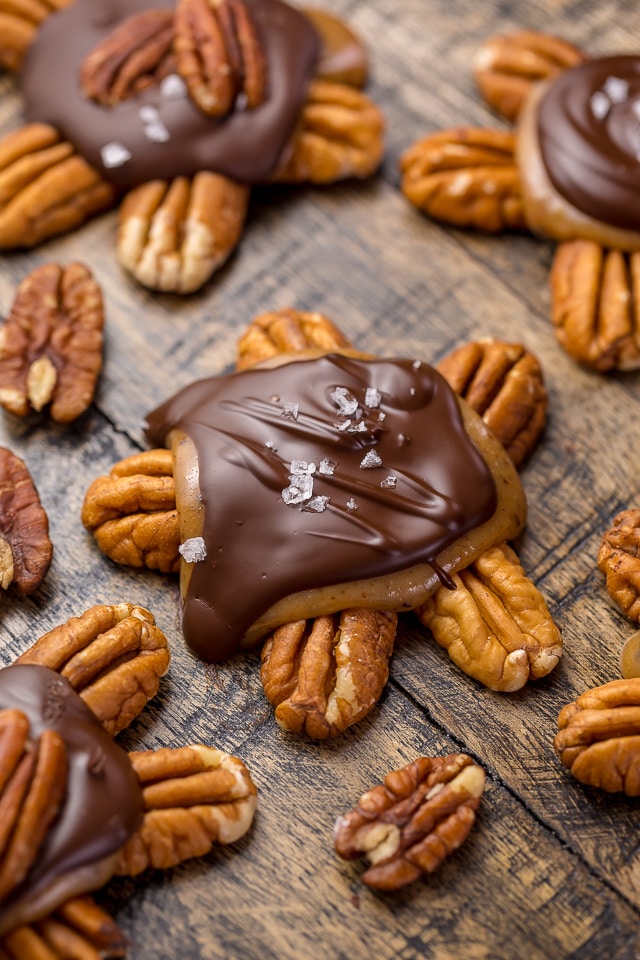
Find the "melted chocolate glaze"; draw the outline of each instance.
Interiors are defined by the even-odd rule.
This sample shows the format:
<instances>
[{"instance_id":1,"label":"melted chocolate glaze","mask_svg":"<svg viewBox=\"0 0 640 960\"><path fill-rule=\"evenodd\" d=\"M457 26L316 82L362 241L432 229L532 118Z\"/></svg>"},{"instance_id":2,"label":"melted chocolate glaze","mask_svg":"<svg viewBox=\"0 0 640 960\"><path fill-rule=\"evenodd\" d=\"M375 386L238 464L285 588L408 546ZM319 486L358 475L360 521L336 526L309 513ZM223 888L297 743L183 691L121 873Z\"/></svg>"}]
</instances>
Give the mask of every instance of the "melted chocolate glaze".
<instances>
[{"instance_id":1,"label":"melted chocolate glaze","mask_svg":"<svg viewBox=\"0 0 640 960\"><path fill-rule=\"evenodd\" d=\"M638 230L640 225L640 58L636 56L616 56L586 62L560 75L540 101L538 113L538 134L542 158L549 178L557 191L580 211L603 222L625 229Z\"/></svg>"},{"instance_id":2,"label":"melted chocolate glaze","mask_svg":"<svg viewBox=\"0 0 640 960\"><path fill-rule=\"evenodd\" d=\"M36 740L46 728L56 731L66 744L68 760L68 777L67 790L59 816L51 827L39 852L37 861L21 885L0 907L0 923L10 925L11 915L18 905L28 904L46 888L56 883L60 884L59 904L66 899L64 877L88 865L98 862L121 848L139 825L143 810L141 789L126 752L111 739L95 716L63 676L45 666L18 664L0 670L0 709L16 708L26 715L30 724L30 738Z\"/></svg>"},{"instance_id":3,"label":"melted chocolate glaze","mask_svg":"<svg viewBox=\"0 0 640 960\"><path fill-rule=\"evenodd\" d=\"M164 85L151 87L130 99L109 109L86 98L80 89L79 74L82 62L123 20L146 9L174 8L175 0L78 0L70 6L49 18L40 29L26 57L21 77L27 120L46 122L55 127L106 179L128 188L155 179L170 179L179 175L189 176L206 169L240 181L252 183L267 180L279 164L306 98L307 84L314 71L320 42L309 20L281 0L246 0L265 50L268 64L268 98L256 110L237 110L225 119L212 119L202 114L185 93L176 97L166 95ZM105 166L101 152L107 144L121 144L132 156L119 166ZM170 137L163 143L149 138L161 125Z\"/></svg>"},{"instance_id":4,"label":"melted chocolate glaze","mask_svg":"<svg viewBox=\"0 0 640 960\"><path fill-rule=\"evenodd\" d=\"M204 539L208 556L195 564L183 610L183 631L189 646L204 659L218 661L233 655L250 625L275 602L295 592L388 574L425 562L433 564L441 550L491 517L497 501L492 475L464 429L456 397L444 379L428 365L408 360L364 361L335 355L291 363L272 369L251 370L196 382L148 415L147 434L152 444L163 445L173 427L185 432L196 446L204 511ZM296 499L305 482L291 466L293 461L313 463L312 491ZM348 400L341 399L341 387L354 401L358 409L349 413ZM366 454L376 464L370 467L362 463Z\"/></svg>"}]
</instances>

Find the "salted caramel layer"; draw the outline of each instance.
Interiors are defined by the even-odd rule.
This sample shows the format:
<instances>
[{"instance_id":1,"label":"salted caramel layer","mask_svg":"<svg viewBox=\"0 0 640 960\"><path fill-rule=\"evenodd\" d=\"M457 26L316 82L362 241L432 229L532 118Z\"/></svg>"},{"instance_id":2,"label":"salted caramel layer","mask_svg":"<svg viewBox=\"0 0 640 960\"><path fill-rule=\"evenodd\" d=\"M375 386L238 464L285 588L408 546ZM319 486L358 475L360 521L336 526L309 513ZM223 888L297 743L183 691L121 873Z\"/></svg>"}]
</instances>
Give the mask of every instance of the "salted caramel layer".
<instances>
[{"instance_id":1,"label":"salted caramel layer","mask_svg":"<svg viewBox=\"0 0 640 960\"><path fill-rule=\"evenodd\" d=\"M358 584L426 563L446 583L449 578L437 558L457 544L492 518L498 501L494 473L469 437L456 395L434 369L417 360L362 360L334 355L284 364L274 369L254 369L195 382L148 415L147 436L154 445L164 444L174 432L192 442L197 454L197 474L203 510L202 543L188 543L184 561L192 570L183 600L183 631L188 644L202 658L218 662L236 653L251 626L276 603L296 593L350 582L350 606L359 602ZM516 491L509 518L497 536L514 536L524 521L524 505L517 476L507 468L499 483Z\"/></svg>"},{"instance_id":2,"label":"salted caramel layer","mask_svg":"<svg viewBox=\"0 0 640 960\"><path fill-rule=\"evenodd\" d=\"M140 823L143 809L141 789L126 752L110 738L100 723L64 677L49 668L38 665L15 665L0 670L0 709L16 708L29 719L31 739L36 740L46 728L56 731L65 742L68 762L67 790L60 813L48 832L36 862L15 892L0 905L0 933L43 916L71 897L99 886L112 875L111 858L118 852Z\"/></svg>"},{"instance_id":3,"label":"salted caramel layer","mask_svg":"<svg viewBox=\"0 0 640 960\"><path fill-rule=\"evenodd\" d=\"M314 72L319 46L318 35L308 19L281 0L246 0L266 55L268 70L268 93L265 102L255 109L243 110L238 103L234 112L222 120L204 116L191 101L177 74L114 107L102 107L83 95L78 79L83 60L127 18L144 10L174 8L174 0L79 0L46 21L27 53L21 77L27 119L52 124L106 179L128 188L155 179L169 179L181 175L189 176L206 169L250 184L268 179L280 162L306 98L307 85Z\"/></svg>"},{"instance_id":4,"label":"salted caramel layer","mask_svg":"<svg viewBox=\"0 0 640 960\"><path fill-rule=\"evenodd\" d=\"M640 230L639 158L640 154L640 56L616 56L588 61L560 75L548 88L539 102L537 114L537 132L542 160L549 179L559 194L580 211L590 217L624 230Z\"/></svg>"}]
</instances>

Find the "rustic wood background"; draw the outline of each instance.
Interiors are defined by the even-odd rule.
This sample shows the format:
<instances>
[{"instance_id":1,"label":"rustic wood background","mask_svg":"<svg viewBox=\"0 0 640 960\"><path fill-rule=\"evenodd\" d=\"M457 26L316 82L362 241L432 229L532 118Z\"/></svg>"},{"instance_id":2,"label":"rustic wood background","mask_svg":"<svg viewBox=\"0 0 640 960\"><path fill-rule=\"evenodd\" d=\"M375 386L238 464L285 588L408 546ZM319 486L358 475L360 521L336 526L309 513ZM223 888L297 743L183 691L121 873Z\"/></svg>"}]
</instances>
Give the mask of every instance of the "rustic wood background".
<instances>
[{"instance_id":1,"label":"rustic wood background","mask_svg":"<svg viewBox=\"0 0 640 960\"><path fill-rule=\"evenodd\" d=\"M640 12L632 0L540 0L526 5L500 0L326 0L326 7L346 16L370 45L372 66L370 93L384 109L388 124L386 161L376 179L323 189L256 190L245 235L236 256L202 293L186 299L151 295L121 273L114 259L115 214L104 216L75 234L0 261L0 316L7 313L17 284L37 263L83 259L103 286L107 310L105 367L94 406L77 424L62 429L39 417L22 421L0 416L0 441L26 460L48 512L56 554L49 576L37 595L24 602L8 595L0 600L0 663L7 664L44 631L98 602L132 601L149 607L170 639L174 662L158 696L122 741L138 749L203 740L243 757L259 788L259 808L252 832L236 845L168 872L110 884L103 897L130 938L134 960L238 958L242 960L484 958L635 958L639 956L640 868L638 803L581 787L558 764L552 746L558 709L586 689L619 676L618 653L633 628L609 603L595 560L602 533L619 510L638 503L638 374L599 376L579 369L556 344L549 320L548 273L554 247L526 236L485 237L441 228L411 209L398 190L397 157L426 132L463 123L500 125L478 98L469 68L478 44L491 33L523 27L554 32L596 54L631 52L640 46ZM359 346L381 355L409 355L436 361L463 340L490 335L525 343L544 364L551 413L543 442L522 474L529 502L529 522L519 547L525 568L543 592L564 634L565 659L552 676L515 695L492 694L462 674L420 626L408 618L401 632L387 690L374 714L333 743L317 744L280 733L261 688L255 654L217 668L197 662L182 646L178 626L177 583L171 578L119 569L100 555L79 520L81 501L91 480L122 457L145 447L141 425L147 411L187 381L229 368L240 331L259 312L288 305L328 313ZM377 896L359 883L360 866L339 863L332 850L333 820L387 772L419 755L466 750L488 770L487 788L471 839L435 876L396 896ZM16 129L22 122L20 99L11 77L0 77L0 130Z\"/></svg>"}]
</instances>

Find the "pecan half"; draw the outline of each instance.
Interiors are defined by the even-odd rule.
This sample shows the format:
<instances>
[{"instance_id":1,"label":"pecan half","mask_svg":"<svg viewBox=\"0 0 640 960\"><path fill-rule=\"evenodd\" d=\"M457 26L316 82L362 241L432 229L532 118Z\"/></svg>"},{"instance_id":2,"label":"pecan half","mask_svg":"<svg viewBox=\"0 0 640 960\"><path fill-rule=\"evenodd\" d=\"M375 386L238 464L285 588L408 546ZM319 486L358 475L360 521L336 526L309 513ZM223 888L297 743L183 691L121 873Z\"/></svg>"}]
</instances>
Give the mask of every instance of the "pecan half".
<instances>
[{"instance_id":1,"label":"pecan half","mask_svg":"<svg viewBox=\"0 0 640 960\"><path fill-rule=\"evenodd\" d=\"M550 274L552 305L552 319L557 340L574 360L587 367L602 372L618 369L627 370L640 368L640 253L627 253L605 248L592 241L578 240L560 244L557 249Z\"/></svg>"},{"instance_id":2,"label":"pecan half","mask_svg":"<svg viewBox=\"0 0 640 960\"><path fill-rule=\"evenodd\" d=\"M49 917L33 925L19 927L0 939L0 957L12 960L65 960L72 958L79 960L98 960L102 958L120 958L126 955L127 941L112 919L88 896L71 900Z\"/></svg>"},{"instance_id":3,"label":"pecan half","mask_svg":"<svg viewBox=\"0 0 640 960\"><path fill-rule=\"evenodd\" d=\"M27 248L79 226L94 216L115 205L117 195L114 187L109 184L75 152L71 144L64 141L53 127L43 124L30 124L0 139L0 249Z\"/></svg>"},{"instance_id":4,"label":"pecan half","mask_svg":"<svg viewBox=\"0 0 640 960\"><path fill-rule=\"evenodd\" d=\"M521 344L487 339L463 344L438 363L437 368L452 388L476 411L505 447L514 465L518 467L526 460L536 446L546 421L547 395L540 365L536 357Z\"/></svg>"},{"instance_id":5,"label":"pecan half","mask_svg":"<svg viewBox=\"0 0 640 960\"><path fill-rule=\"evenodd\" d=\"M21 68L24 56L42 23L53 13L69 4L72 0L0 0L0 68L16 72Z\"/></svg>"},{"instance_id":6,"label":"pecan half","mask_svg":"<svg viewBox=\"0 0 640 960\"><path fill-rule=\"evenodd\" d=\"M505 543L488 549L469 567L452 576L456 589L441 587L416 611L422 623L430 629L436 641L447 650L451 658L464 672L494 691L510 692L520 689L531 679L538 679L546 675L557 665L562 653L561 635L540 592L524 572L514 551Z\"/></svg>"},{"instance_id":7,"label":"pecan half","mask_svg":"<svg viewBox=\"0 0 640 960\"><path fill-rule=\"evenodd\" d=\"M262 650L261 678L267 698L275 708L275 719L282 729L320 739L336 736L368 714L376 704L388 679L389 665L396 633L397 616L391 612L360 609L351 609L332 615L285 624L274 631L267 639Z\"/></svg>"},{"instance_id":8,"label":"pecan half","mask_svg":"<svg viewBox=\"0 0 640 960\"><path fill-rule=\"evenodd\" d=\"M41 664L59 672L67 679L113 737L129 725L158 691L160 678L168 671L170 654L166 638L156 625L153 615L145 609L131 604L122 603L115 605L97 605L45 634L17 659L16 663Z\"/></svg>"},{"instance_id":9,"label":"pecan half","mask_svg":"<svg viewBox=\"0 0 640 960\"><path fill-rule=\"evenodd\" d=\"M352 345L337 327L325 316L319 313L304 312L291 309L284 309L273 312L266 313L254 318L237 343L236 370L243 370L269 359L284 354L303 353L308 350L320 350L328 353L333 350L352 349Z\"/></svg>"},{"instance_id":10,"label":"pecan half","mask_svg":"<svg viewBox=\"0 0 640 960\"><path fill-rule=\"evenodd\" d=\"M554 747L561 761L580 782L612 792L623 792L629 796L640 796L640 678L614 680L582 694L573 702L563 707L558 716L559 731L554 740Z\"/></svg>"},{"instance_id":11,"label":"pecan half","mask_svg":"<svg viewBox=\"0 0 640 960\"><path fill-rule=\"evenodd\" d=\"M185 81L191 98L201 111L210 116L221 116L230 113L239 98L244 109L254 109L265 100L267 85L267 62L248 7L242 0L180 0L176 6L174 48L177 70Z\"/></svg>"},{"instance_id":12,"label":"pecan half","mask_svg":"<svg viewBox=\"0 0 640 960\"><path fill-rule=\"evenodd\" d=\"M505 35L496 35L488 39L481 47L474 61L474 76L480 91L487 103L508 120L514 121L535 83L554 78L564 71L587 59L587 55L574 46L556 37L533 31L524 30Z\"/></svg>"},{"instance_id":13,"label":"pecan half","mask_svg":"<svg viewBox=\"0 0 640 960\"><path fill-rule=\"evenodd\" d=\"M432 134L412 145L400 158L401 189L409 201L432 218L457 227L472 227L486 232L497 233L507 229L527 230L524 214L520 178L515 158L515 136L509 132L461 127Z\"/></svg>"},{"instance_id":14,"label":"pecan half","mask_svg":"<svg viewBox=\"0 0 640 960\"><path fill-rule=\"evenodd\" d=\"M53 547L48 534L48 519L30 474L23 461L6 448L0 447L0 586L6 590L13 582L22 595L32 594L41 584L49 569L53 553Z\"/></svg>"},{"instance_id":15,"label":"pecan half","mask_svg":"<svg viewBox=\"0 0 640 960\"><path fill-rule=\"evenodd\" d=\"M93 960L101 958L120 958L126 956L127 940L109 915L97 905L90 896L82 896L69 901L44 920L32 925L19 927L0 940L0 956L16 960Z\"/></svg>"},{"instance_id":16,"label":"pecan half","mask_svg":"<svg viewBox=\"0 0 640 960\"><path fill-rule=\"evenodd\" d=\"M116 874L134 876L148 868L165 869L192 857L206 855L215 844L231 844L246 833L251 825L255 811L257 791L247 768L241 760L214 748L198 744L185 747L130 753L130 759L142 785L145 810L142 824L120 853Z\"/></svg>"},{"instance_id":17,"label":"pecan half","mask_svg":"<svg viewBox=\"0 0 640 960\"><path fill-rule=\"evenodd\" d=\"M104 106L110 106L123 102L146 88L159 82L176 69L171 49L174 37L174 11L149 9L131 16L125 20L84 59L80 72L80 85L85 96Z\"/></svg>"},{"instance_id":18,"label":"pecan half","mask_svg":"<svg viewBox=\"0 0 640 960\"><path fill-rule=\"evenodd\" d=\"M200 288L226 260L235 248L241 236L247 211L249 188L216 173L200 172L192 178L179 177L170 182L152 181L129 192L120 207L117 252L119 262L145 287L166 292L190 293Z\"/></svg>"},{"instance_id":19,"label":"pecan half","mask_svg":"<svg viewBox=\"0 0 640 960\"><path fill-rule=\"evenodd\" d=\"M83 414L92 401L102 364L104 314L101 290L88 268L77 262L64 267L51 263L36 268L19 285L9 316L0 330L0 404L15 416L27 416L32 410L40 411L49 404L52 419L61 423L70 422Z\"/></svg>"},{"instance_id":20,"label":"pecan half","mask_svg":"<svg viewBox=\"0 0 640 960\"><path fill-rule=\"evenodd\" d=\"M29 736L29 721L21 711L11 709L0 711L0 768L2 772L0 786L0 902L18 887L34 864L49 827L58 814L66 788L67 768L66 746L59 735L51 730L46 730L34 741Z\"/></svg>"},{"instance_id":21,"label":"pecan half","mask_svg":"<svg viewBox=\"0 0 640 960\"><path fill-rule=\"evenodd\" d=\"M620 512L614 519L612 525L603 536L597 559L597 566L606 577L606 588L613 601L625 615L636 623L640 623L640 509L633 508Z\"/></svg>"},{"instance_id":22,"label":"pecan half","mask_svg":"<svg viewBox=\"0 0 640 960\"><path fill-rule=\"evenodd\" d=\"M437 869L446 857L462 845L474 823L485 781L485 772L465 754L453 754L441 757L420 757L405 767L387 774L383 783L365 793L351 812L338 818L334 831L334 843L337 854L344 859L353 859L366 854L372 865L360 878L368 887L383 891L395 891Z\"/></svg>"},{"instance_id":23,"label":"pecan half","mask_svg":"<svg viewBox=\"0 0 640 960\"><path fill-rule=\"evenodd\" d=\"M316 183L328 183L351 177L364 178L375 172L382 158L384 123L380 110L360 91L345 85L316 80L311 85L298 127L280 165L272 178L274 182L293 183L307 182Z\"/></svg>"},{"instance_id":24,"label":"pecan half","mask_svg":"<svg viewBox=\"0 0 640 960\"><path fill-rule=\"evenodd\" d=\"M179 544L180 540L172 457L170 450L158 449L133 455L116 463L108 476L98 477L90 486L85 496L81 516L83 524L94 536L102 552L116 563L168 572L177 572L180 564Z\"/></svg>"}]
</instances>

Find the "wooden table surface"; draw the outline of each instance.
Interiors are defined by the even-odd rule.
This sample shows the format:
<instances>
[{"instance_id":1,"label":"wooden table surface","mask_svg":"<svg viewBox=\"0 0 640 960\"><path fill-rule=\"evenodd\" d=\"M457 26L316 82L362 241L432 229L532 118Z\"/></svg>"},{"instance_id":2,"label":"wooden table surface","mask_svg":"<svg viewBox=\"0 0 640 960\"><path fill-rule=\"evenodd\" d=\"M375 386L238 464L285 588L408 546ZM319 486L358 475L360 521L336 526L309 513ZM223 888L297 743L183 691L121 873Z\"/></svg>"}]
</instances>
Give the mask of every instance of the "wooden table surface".
<instances>
[{"instance_id":1,"label":"wooden table surface","mask_svg":"<svg viewBox=\"0 0 640 960\"><path fill-rule=\"evenodd\" d=\"M67 237L0 260L0 315L8 312L17 283L35 266L48 261L88 263L104 290L107 314L105 365L94 405L78 423L64 429L38 416L22 421L0 416L0 441L27 461L49 516L55 555L49 576L33 598L0 598L0 663L7 664L43 632L98 602L134 601L151 609L172 645L172 666L157 696L122 740L129 749L205 741L244 758L259 789L258 811L252 831L236 845L170 871L111 883L102 896L131 940L130 957L139 960L218 958L298 960L450 958L465 960L536 958L636 958L640 953L639 803L582 787L558 764L552 745L559 709L589 687L619 677L618 650L634 628L611 606L595 563L602 534L618 511L637 503L639 427L635 424L639 374L601 376L578 368L557 344L549 322L548 274L554 246L528 236L485 237L437 226L408 205L398 190L397 158L409 144L430 131L465 123L499 127L475 90L469 65L480 42L491 33L524 26L556 33L595 54L630 52L640 46L640 13L629 0L539 0L527 6L502 0L327 0L326 7L347 16L371 47L372 75L369 92L386 112L388 149L380 173L369 182L329 187L254 191L248 224L237 254L201 293L187 298L152 295L120 272L114 257L115 214L106 215ZM490 335L525 343L542 361L550 400L549 421L542 443L522 474L530 508L527 527L518 547L525 569L543 593L563 633L566 656L552 675L512 696L490 692L460 672L418 623L408 618L402 626L386 691L370 717L331 743L316 743L281 733L261 689L258 656L251 653L223 666L204 665L185 650L180 637L176 580L118 568L100 554L79 520L88 483L122 457L146 447L141 427L146 412L187 381L229 368L239 334L255 314L285 306L325 312L364 350L436 361L464 340ZM333 821L386 773L418 755L465 751L486 768L488 780L477 823L467 843L432 877L392 897L372 894L359 881L360 866L340 863L332 851ZM0 79L0 129L7 131L22 124L21 101L11 77Z\"/></svg>"}]
</instances>

